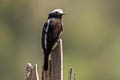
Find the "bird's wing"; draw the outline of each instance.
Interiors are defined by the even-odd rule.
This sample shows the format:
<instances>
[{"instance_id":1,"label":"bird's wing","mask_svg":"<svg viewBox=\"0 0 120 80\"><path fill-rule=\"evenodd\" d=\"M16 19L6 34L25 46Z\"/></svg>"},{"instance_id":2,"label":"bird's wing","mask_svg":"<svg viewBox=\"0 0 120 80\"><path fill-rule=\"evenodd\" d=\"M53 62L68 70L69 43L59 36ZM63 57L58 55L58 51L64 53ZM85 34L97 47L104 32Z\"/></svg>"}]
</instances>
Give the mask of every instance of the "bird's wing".
<instances>
[{"instance_id":1,"label":"bird's wing","mask_svg":"<svg viewBox=\"0 0 120 80\"><path fill-rule=\"evenodd\" d=\"M45 24L44 23L43 34L44 32L43 37L43 43L45 44L43 44L45 48L46 49L47 49L47 45L48 45L47 41L48 37L48 31L50 27L50 20L49 18Z\"/></svg>"},{"instance_id":2,"label":"bird's wing","mask_svg":"<svg viewBox=\"0 0 120 80\"><path fill-rule=\"evenodd\" d=\"M50 21L49 19L45 24L44 27L43 31L44 29L44 33L45 31L47 33L49 29Z\"/></svg>"}]
</instances>

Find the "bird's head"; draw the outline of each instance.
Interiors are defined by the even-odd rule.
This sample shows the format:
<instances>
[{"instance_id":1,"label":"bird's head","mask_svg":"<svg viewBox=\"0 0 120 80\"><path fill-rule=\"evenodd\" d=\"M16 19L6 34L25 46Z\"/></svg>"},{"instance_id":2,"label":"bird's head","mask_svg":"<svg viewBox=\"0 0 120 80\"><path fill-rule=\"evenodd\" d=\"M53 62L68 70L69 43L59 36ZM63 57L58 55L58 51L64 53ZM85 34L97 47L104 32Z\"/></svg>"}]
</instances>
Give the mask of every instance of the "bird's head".
<instances>
[{"instance_id":1,"label":"bird's head","mask_svg":"<svg viewBox=\"0 0 120 80\"><path fill-rule=\"evenodd\" d=\"M48 18L57 18L61 19L63 15L65 15L62 9L56 9L52 10L50 13L49 11Z\"/></svg>"}]
</instances>

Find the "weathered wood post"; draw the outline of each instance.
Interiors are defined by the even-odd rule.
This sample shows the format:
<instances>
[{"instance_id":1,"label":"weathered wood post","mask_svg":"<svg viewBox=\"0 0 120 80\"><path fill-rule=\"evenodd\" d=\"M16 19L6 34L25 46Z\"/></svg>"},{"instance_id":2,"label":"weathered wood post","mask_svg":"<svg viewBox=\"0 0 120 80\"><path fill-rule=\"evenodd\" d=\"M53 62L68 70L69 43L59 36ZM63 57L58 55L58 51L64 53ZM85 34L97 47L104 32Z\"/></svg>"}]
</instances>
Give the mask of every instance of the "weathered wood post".
<instances>
[{"instance_id":1,"label":"weathered wood post","mask_svg":"<svg viewBox=\"0 0 120 80\"><path fill-rule=\"evenodd\" d=\"M60 39L58 44L56 48L52 51L51 58L51 80L63 80L63 51L62 44L62 40Z\"/></svg>"},{"instance_id":2,"label":"weathered wood post","mask_svg":"<svg viewBox=\"0 0 120 80\"><path fill-rule=\"evenodd\" d=\"M63 51L62 44L62 40L60 39L58 43L57 47L55 47L53 51L51 53L51 60L49 62L48 71L47 72L43 70L45 69L42 69L42 80L63 80Z\"/></svg>"},{"instance_id":3,"label":"weathered wood post","mask_svg":"<svg viewBox=\"0 0 120 80\"><path fill-rule=\"evenodd\" d=\"M39 80L39 77L37 69L37 64L34 66L31 65L31 63L28 63L26 69L26 75L27 79L25 80Z\"/></svg>"}]
</instances>

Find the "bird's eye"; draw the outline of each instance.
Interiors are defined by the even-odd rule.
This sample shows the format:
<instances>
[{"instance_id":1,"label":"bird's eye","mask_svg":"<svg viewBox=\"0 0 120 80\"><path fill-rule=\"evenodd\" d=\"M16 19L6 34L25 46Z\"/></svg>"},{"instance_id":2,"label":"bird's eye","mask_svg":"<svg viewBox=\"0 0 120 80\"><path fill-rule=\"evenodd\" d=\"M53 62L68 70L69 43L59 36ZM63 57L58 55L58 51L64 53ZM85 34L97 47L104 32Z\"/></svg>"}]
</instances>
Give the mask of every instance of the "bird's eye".
<instances>
[{"instance_id":1,"label":"bird's eye","mask_svg":"<svg viewBox=\"0 0 120 80\"><path fill-rule=\"evenodd\" d=\"M56 14L58 14L60 13L56 11Z\"/></svg>"}]
</instances>

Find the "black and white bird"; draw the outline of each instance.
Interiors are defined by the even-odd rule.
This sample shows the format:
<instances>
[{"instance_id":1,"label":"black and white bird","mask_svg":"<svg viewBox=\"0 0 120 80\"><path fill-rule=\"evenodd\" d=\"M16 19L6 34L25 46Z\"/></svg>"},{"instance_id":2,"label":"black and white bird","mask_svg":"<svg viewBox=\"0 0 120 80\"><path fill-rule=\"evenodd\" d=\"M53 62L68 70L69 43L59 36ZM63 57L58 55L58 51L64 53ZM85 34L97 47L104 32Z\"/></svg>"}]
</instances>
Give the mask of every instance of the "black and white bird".
<instances>
[{"instance_id":1,"label":"black and white bird","mask_svg":"<svg viewBox=\"0 0 120 80\"><path fill-rule=\"evenodd\" d=\"M51 12L49 12L47 21L46 22L43 27L42 36L42 46L44 54L44 69L46 72L48 68L48 64L49 54L50 54L55 43L58 42L61 37L61 36L63 29L63 24L61 20L63 15L65 15L62 9L56 9L52 10Z\"/></svg>"}]
</instances>

